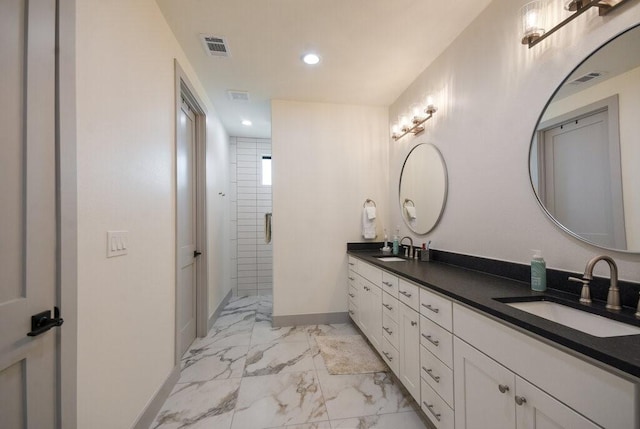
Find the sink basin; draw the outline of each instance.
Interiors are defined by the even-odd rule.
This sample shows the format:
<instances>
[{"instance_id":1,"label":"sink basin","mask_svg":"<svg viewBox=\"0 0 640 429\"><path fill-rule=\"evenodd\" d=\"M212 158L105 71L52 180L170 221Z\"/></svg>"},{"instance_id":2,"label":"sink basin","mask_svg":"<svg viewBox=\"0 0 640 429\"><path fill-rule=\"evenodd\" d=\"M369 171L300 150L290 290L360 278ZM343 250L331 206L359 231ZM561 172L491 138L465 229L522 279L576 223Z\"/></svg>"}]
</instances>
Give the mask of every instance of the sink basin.
<instances>
[{"instance_id":1,"label":"sink basin","mask_svg":"<svg viewBox=\"0 0 640 429\"><path fill-rule=\"evenodd\" d=\"M631 325L567 306L552 301L540 300L541 301L515 302L506 302L507 305L563 325L597 337L613 337L640 334L640 327Z\"/></svg>"},{"instance_id":2,"label":"sink basin","mask_svg":"<svg viewBox=\"0 0 640 429\"><path fill-rule=\"evenodd\" d=\"M385 257L378 257L377 259L384 262L392 262L407 261L404 259L399 257L393 256L387 256Z\"/></svg>"}]
</instances>

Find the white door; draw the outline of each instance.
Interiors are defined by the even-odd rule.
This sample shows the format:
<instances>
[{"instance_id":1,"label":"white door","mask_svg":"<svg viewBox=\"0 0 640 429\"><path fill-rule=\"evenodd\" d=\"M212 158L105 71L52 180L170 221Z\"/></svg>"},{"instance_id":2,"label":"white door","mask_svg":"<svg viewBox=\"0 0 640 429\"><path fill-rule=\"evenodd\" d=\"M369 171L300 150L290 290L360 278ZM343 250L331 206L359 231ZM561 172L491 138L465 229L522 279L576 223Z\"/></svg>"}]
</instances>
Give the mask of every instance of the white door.
<instances>
[{"instance_id":1,"label":"white door","mask_svg":"<svg viewBox=\"0 0 640 429\"><path fill-rule=\"evenodd\" d=\"M578 235L596 244L606 247L625 249L626 245L624 219L621 211L613 208L622 207L621 183L620 168L620 159L611 159L608 126L608 113L604 111L555 127L544 132L543 146L545 171L544 202L550 213L563 225Z\"/></svg>"},{"instance_id":2,"label":"white door","mask_svg":"<svg viewBox=\"0 0 640 429\"><path fill-rule=\"evenodd\" d=\"M526 381L516 376L516 394L515 398L516 402L517 429L597 429L600 427L588 420L568 407Z\"/></svg>"},{"instance_id":3,"label":"white door","mask_svg":"<svg viewBox=\"0 0 640 429\"><path fill-rule=\"evenodd\" d=\"M186 103L183 102L178 127L177 151L177 219L178 267L178 317L178 328L179 354L183 354L195 339L196 333L196 213L195 124L195 116Z\"/></svg>"},{"instance_id":4,"label":"white door","mask_svg":"<svg viewBox=\"0 0 640 429\"><path fill-rule=\"evenodd\" d=\"M0 112L1 145L0 150L0 396L0 425L4 428L52 428L57 426L57 367L57 329L48 330L36 336L26 336L32 330L31 316L55 308L57 287L56 176L55 68L56 0L0 0L0 98L2 105Z\"/></svg>"},{"instance_id":5,"label":"white door","mask_svg":"<svg viewBox=\"0 0 640 429\"><path fill-rule=\"evenodd\" d=\"M420 403L420 337L419 316L416 311L404 304L400 304L399 320L399 366L400 380L418 403Z\"/></svg>"},{"instance_id":6,"label":"white door","mask_svg":"<svg viewBox=\"0 0 640 429\"><path fill-rule=\"evenodd\" d=\"M512 429L516 428L515 403L515 375L507 369L466 343L454 336L454 384L455 406L455 423L457 429Z\"/></svg>"}]
</instances>

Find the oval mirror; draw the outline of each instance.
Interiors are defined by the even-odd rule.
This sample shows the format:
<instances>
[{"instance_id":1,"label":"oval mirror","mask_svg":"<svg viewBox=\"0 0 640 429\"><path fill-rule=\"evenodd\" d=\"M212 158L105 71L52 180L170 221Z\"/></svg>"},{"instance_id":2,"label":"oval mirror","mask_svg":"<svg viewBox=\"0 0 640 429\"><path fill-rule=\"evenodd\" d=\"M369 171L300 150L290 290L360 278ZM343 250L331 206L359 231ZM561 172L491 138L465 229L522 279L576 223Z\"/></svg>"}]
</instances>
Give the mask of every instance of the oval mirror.
<instances>
[{"instance_id":1,"label":"oval mirror","mask_svg":"<svg viewBox=\"0 0 640 429\"><path fill-rule=\"evenodd\" d=\"M532 186L540 204L555 223L571 235L596 246L619 251L640 252L640 119L640 26L636 26L603 45L578 66L563 82L551 98L541 116L533 135L530 152L530 174Z\"/></svg>"},{"instance_id":2,"label":"oval mirror","mask_svg":"<svg viewBox=\"0 0 640 429\"><path fill-rule=\"evenodd\" d=\"M399 190L400 207L404 221L411 230L418 234L426 234L436 226L443 212L447 195L447 173L445 163L440 152L434 145L422 143L416 146L410 151L404 163L400 177Z\"/></svg>"}]
</instances>

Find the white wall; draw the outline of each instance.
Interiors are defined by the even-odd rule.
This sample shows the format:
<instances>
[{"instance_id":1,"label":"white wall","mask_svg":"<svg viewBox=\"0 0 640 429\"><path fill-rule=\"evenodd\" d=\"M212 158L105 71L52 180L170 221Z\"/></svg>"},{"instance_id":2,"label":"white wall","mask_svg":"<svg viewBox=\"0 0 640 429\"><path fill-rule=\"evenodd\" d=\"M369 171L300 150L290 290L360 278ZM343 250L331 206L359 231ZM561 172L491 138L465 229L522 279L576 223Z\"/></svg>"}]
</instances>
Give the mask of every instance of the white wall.
<instances>
[{"instance_id":1,"label":"white wall","mask_svg":"<svg viewBox=\"0 0 640 429\"><path fill-rule=\"evenodd\" d=\"M626 4L605 18L598 17L595 10L588 12L531 50L521 44L519 9L526 0L494 0L488 7L442 55L415 80L390 108L390 122L421 97L432 94L439 109L423 136L404 138L398 142L390 141L390 201L398 198L397 182L404 157L416 143L424 141L434 143L442 152L449 173L449 191L447 205L440 225L426 238L433 240L433 248L523 263L531 260L531 249L542 249L549 267L581 272L590 257L603 253L611 254L619 263L621 278L640 282L640 255L604 251L583 243L560 231L546 216L538 205L530 184L528 169L529 143L539 115L555 88L590 52L621 31L640 21L640 3ZM399 210L391 209L393 222L403 225L402 234L409 233L402 223ZM609 275L607 267L597 267L600 275Z\"/></svg>"},{"instance_id":2,"label":"white wall","mask_svg":"<svg viewBox=\"0 0 640 429\"><path fill-rule=\"evenodd\" d=\"M77 1L77 154L78 176L78 428L130 428L174 367L175 267L175 143L174 58L178 59L202 99L206 100L201 86L153 0ZM210 301L213 306L225 296L225 268L214 259L226 241L224 225L225 207L211 195L226 189L228 141L211 105L206 102L209 115L208 134L209 199ZM129 255L106 259L106 230L129 230Z\"/></svg>"},{"instance_id":3,"label":"white wall","mask_svg":"<svg viewBox=\"0 0 640 429\"><path fill-rule=\"evenodd\" d=\"M229 199L231 207L229 251L231 273L230 278L234 295L244 296L249 295L272 295L272 244L264 241L264 214L272 211L272 198L271 185L262 185L262 155L271 155L271 140L241 137L230 137L230 194Z\"/></svg>"},{"instance_id":4,"label":"white wall","mask_svg":"<svg viewBox=\"0 0 640 429\"><path fill-rule=\"evenodd\" d=\"M346 311L346 285L347 267L345 255L347 241L362 241L360 230L362 207L365 198L372 198L378 206L378 233L381 240L383 226L389 226L388 175L387 108L281 101L272 101L273 198L274 316L340 312Z\"/></svg>"}]
</instances>

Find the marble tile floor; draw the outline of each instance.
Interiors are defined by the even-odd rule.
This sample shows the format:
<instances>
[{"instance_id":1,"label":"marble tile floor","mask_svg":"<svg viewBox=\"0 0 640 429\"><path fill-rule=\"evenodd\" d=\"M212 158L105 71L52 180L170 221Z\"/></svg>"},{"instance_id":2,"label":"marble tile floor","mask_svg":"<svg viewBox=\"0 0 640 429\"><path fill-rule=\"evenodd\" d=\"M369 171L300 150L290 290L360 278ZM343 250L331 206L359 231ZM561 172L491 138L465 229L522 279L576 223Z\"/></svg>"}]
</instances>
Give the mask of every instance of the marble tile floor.
<instances>
[{"instance_id":1,"label":"marble tile floor","mask_svg":"<svg viewBox=\"0 0 640 429\"><path fill-rule=\"evenodd\" d=\"M272 300L270 296L235 297L227 304L207 336L196 340L183 357L181 375L179 380L151 427L161 429L187 428L192 429L260 429L264 428L327 429L347 428L362 429L415 429L427 427L416 410L418 406L388 373L345 375L329 375L314 338L320 335L352 335L360 333L350 324L322 325L271 328Z\"/></svg>"}]
</instances>

